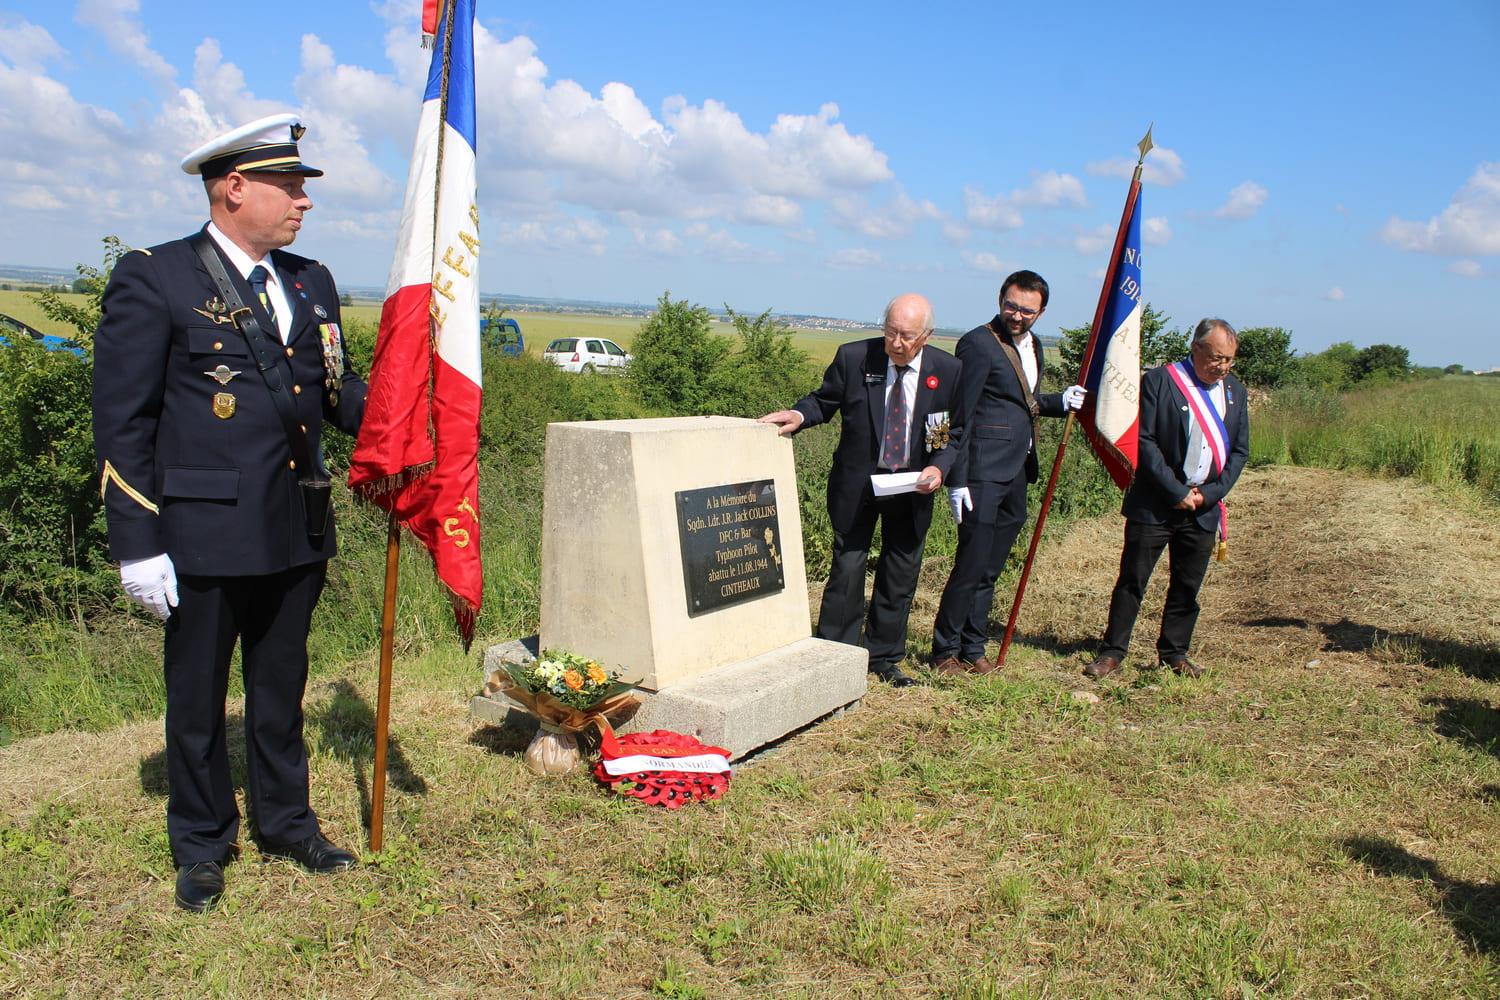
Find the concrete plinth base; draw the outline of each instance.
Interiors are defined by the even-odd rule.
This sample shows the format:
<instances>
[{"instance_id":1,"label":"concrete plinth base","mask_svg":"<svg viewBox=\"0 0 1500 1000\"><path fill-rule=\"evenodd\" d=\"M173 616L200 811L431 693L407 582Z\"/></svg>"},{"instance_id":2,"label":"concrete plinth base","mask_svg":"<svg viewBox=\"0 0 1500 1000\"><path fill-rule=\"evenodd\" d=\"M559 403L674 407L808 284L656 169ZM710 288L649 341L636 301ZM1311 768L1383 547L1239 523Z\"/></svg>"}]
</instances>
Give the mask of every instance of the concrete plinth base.
<instances>
[{"instance_id":1,"label":"concrete plinth base","mask_svg":"<svg viewBox=\"0 0 1500 1000\"><path fill-rule=\"evenodd\" d=\"M657 692L639 691L642 707L616 731L624 733L665 729L693 736L706 744L725 747L734 760L860 700L866 694L868 653L864 649L814 638L804 638L767 652L667 686ZM476 696L470 704L473 714L499 725L534 726L530 716L505 699ZM535 637L489 648L485 658L486 677L501 661L524 662L536 656Z\"/></svg>"}]
</instances>

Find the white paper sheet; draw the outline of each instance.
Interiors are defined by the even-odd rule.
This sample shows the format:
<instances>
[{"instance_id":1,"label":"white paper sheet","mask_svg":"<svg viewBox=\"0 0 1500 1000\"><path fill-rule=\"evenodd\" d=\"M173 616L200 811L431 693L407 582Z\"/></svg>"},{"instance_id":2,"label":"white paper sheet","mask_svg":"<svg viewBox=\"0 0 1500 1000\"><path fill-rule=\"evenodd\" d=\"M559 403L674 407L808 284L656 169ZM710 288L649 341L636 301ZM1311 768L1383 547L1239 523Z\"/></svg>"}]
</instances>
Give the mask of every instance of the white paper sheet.
<instances>
[{"instance_id":1,"label":"white paper sheet","mask_svg":"<svg viewBox=\"0 0 1500 1000\"><path fill-rule=\"evenodd\" d=\"M871 476L872 488L875 496L888 496L902 493L915 492L915 487L921 476L920 472L914 472L875 474Z\"/></svg>"}]
</instances>

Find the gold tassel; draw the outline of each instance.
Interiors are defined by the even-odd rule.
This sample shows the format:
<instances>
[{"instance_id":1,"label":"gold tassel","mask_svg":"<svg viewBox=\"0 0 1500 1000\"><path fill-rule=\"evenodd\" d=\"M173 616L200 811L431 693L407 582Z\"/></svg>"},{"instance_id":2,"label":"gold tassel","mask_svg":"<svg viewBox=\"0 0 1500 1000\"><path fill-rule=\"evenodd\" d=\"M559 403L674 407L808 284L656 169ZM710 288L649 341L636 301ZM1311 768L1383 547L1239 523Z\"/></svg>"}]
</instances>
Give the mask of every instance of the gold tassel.
<instances>
[{"instance_id":1,"label":"gold tassel","mask_svg":"<svg viewBox=\"0 0 1500 1000\"><path fill-rule=\"evenodd\" d=\"M1215 557L1217 562L1223 562L1227 561L1228 555L1228 549L1227 540L1222 538L1217 542Z\"/></svg>"}]
</instances>

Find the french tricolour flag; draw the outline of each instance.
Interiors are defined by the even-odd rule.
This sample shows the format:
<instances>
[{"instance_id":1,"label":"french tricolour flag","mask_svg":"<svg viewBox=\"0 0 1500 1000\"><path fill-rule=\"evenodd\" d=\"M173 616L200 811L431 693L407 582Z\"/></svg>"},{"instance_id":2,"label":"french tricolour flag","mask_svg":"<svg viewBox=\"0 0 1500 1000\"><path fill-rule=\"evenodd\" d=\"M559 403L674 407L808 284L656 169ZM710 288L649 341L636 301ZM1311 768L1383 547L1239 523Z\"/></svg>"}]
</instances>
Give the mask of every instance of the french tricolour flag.
<instances>
[{"instance_id":1,"label":"french tricolour flag","mask_svg":"<svg viewBox=\"0 0 1500 1000\"><path fill-rule=\"evenodd\" d=\"M1141 191L1139 166L1131 185L1105 279L1079 381L1088 392L1079 420L1093 449L1119 488L1127 489L1133 480L1138 454L1142 287L1140 223Z\"/></svg>"},{"instance_id":2,"label":"french tricolour flag","mask_svg":"<svg viewBox=\"0 0 1500 1000\"><path fill-rule=\"evenodd\" d=\"M480 249L476 188L476 144L473 40L474 0L441 0L429 73L408 178L403 217L381 317L365 413L351 464L349 484L358 495L384 507L431 551L438 576L450 594L465 647L470 643L483 592L479 534L477 458L481 389L477 267Z\"/></svg>"}]
</instances>

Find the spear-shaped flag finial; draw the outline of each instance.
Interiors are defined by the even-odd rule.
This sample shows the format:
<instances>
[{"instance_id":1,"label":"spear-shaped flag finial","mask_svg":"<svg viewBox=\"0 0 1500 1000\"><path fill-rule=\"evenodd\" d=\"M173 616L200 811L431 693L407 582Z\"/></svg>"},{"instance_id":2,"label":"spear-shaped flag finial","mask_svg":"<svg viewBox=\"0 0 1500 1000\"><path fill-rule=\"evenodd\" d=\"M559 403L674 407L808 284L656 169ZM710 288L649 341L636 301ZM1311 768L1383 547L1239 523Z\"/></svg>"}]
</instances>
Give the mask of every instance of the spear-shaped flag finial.
<instances>
[{"instance_id":1,"label":"spear-shaped flag finial","mask_svg":"<svg viewBox=\"0 0 1500 1000\"><path fill-rule=\"evenodd\" d=\"M1148 131L1138 144L1139 155L1138 164L1143 163L1145 156L1154 148L1151 133L1155 123L1151 123L1148 127Z\"/></svg>"}]
</instances>

